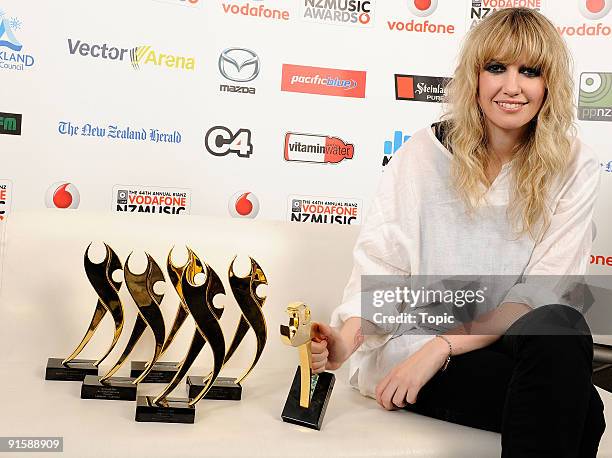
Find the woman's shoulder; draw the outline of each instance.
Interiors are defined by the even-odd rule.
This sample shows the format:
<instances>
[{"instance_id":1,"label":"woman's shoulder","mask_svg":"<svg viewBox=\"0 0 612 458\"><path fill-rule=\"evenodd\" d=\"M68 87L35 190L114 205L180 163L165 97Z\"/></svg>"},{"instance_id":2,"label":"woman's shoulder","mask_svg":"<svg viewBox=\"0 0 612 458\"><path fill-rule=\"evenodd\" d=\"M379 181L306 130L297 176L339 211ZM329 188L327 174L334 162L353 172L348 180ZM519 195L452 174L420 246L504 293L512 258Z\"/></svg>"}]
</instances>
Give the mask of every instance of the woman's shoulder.
<instances>
[{"instance_id":1,"label":"woman's shoulder","mask_svg":"<svg viewBox=\"0 0 612 458\"><path fill-rule=\"evenodd\" d=\"M440 123L435 123L417 130L393 155L399 160L396 162L403 162L407 161L412 162L428 161L444 159L444 155L439 150L444 149L448 157L451 154L444 148L438 135L438 130L436 130Z\"/></svg>"}]
</instances>

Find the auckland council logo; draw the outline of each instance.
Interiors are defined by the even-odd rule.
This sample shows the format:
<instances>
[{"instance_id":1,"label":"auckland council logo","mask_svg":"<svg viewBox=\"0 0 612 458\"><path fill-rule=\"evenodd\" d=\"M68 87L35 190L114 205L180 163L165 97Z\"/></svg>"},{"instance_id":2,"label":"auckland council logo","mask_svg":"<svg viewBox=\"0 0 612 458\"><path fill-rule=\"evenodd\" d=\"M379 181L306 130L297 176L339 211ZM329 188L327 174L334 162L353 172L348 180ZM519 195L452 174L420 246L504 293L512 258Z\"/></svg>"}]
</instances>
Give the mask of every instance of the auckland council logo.
<instances>
[{"instance_id":1,"label":"auckland council logo","mask_svg":"<svg viewBox=\"0 0 612 458\"><path fill-rule=\"evenodd\" d=\"M13 70L22 71L33 66L35 61L33 56L22 52L24 47L16 37L14 32L21 29L23 23L16 17L7 17L4 11L0 10L0 69L5 70Z\"/></svg>"},{"instance_id":2,"label":"auckland council logo","mask_svg":"<svg viewBox=\"0 0 612 458\"><path fill-rule=\"evenodd\" d=\"M247 218L252 219L256 217L259 211L260 207L259 201L253 193L249 191L239 191L230 198L228 205L229 212L232 217L241 218Z\"/></svg>"},{"instance_id":3,"label":"auckland council logo","mask_svg":"<svg viewBox=\"0 0 612 458\"><path fill-rule=\"evenodd\" d=\"M45 203L48 208L69 209L74 209L78 208L80 201L80 195L78 190L72 183L66 182L56 182L49 187L46 194Z\"/></svg>"}]
</instances>

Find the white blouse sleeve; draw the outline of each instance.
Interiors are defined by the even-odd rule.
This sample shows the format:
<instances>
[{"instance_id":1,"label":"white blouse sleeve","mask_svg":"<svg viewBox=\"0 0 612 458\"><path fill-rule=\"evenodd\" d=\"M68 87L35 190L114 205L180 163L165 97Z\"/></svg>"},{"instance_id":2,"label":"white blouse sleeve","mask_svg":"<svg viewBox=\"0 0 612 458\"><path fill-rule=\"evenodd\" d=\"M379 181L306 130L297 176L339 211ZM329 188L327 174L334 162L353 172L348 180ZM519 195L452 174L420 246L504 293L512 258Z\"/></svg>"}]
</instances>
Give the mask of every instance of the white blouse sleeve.
<instances>
[{"instance_id":1,"label":"white blouse sleeve","mask_svg":"<svg viewBox=\"0 0 612 458\"><path fill-rule=\"evenodd\" d=\"M593 237L592 222L594 206L598 194L600 182L599 162L594 153L582 146L578 153L573 166L573 170L561 188L559 199L548 227L535 247L523 274L522 281L514 285L508 292L502 302L514 302L526 304L534 308L544 305L557 303L580 306L583 304L571 304L567 302L567 288L571 286L571 276L583 276L586 272L591 250Z\"/></svg>"},{"instance_id":2,"label":"white blouse sleeve","mask_svg":"<svg viewBox=\"0 0 612 458\"><path fill-rule=\"evenodd\" d=\"M364 275L401 275L406 276L410 274L410 232L416 217L410 210L416 208L412 204L412 190L410 181L406 175L406 165L402 157L408 143L394 154L394 157L385 170L374 199L370 206L353 251L354 264L350 278L344 292L342 304L333 311L331 318L331 326L340 327L349 317L362 317L361 306L362 286L360 278ZM390 338L390 333L386 335L367 336L361 350L373 349L385 343Z\"/></svg>"}]
</instances>

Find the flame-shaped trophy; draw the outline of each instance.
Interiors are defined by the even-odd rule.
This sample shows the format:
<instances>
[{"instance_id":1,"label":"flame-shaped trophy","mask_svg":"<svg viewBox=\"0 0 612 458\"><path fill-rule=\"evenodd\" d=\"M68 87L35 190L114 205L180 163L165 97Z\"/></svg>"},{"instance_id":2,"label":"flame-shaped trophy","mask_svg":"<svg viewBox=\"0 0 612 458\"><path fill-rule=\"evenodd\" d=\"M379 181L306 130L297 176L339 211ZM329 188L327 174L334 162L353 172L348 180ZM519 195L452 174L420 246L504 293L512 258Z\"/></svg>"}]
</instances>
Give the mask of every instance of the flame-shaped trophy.
<instances>
[{"instance_id":1,"label":"flame-shaped trophy","mask_svg":"<svg viewBox=\"0 0 612 458\"><path fill-rule=\"evenodd\" d=\"M73 352L67 358L48 358L45 380L83 381L87 375L98 376L98 367L110 353L119 339L124 323L123 306L119 297L118 292L121 286L121 282L113 280L112 276L115 271L123 269L121 262L110 246L105 243L106 254L104 260L98 264L93 263L89 258L89 250L91 244L87 247L84 257L84 265L87 278L99 297L89 326L84 336ZM76 359L89 342L95 333L100 323L108 312L114 321L114 334L111 344L103 355L98 360L82 359Z\"/></svg>"},{"instance_id":2,"label":"flame-shaped trophy","mask_svg":"<svg viewBox=\"0 0 612 458\"><path fill-rule=\"evenodd\" d=\"M130 400L136 400L137 385L146 377L161 354L165 336L165 327L160 305L164 295L153 291L156 284L164 281L163 273L159 266L150 255L146 254L147 266L144 272L140 274L135 274L129 270L130 255L125 263L124 276L127 288L137 307L138 314L128 341L117 361L102 377L91 375L85 377L81 390L81 398L86 399ZM155 340L154 354L150 366L136 378L128 377L112 377L126 361L143 335L147 327L151 329Z\"/></svg>"},{"instance_id":3,"label":"flame-shaped trophy","mask_svg":"<svg viewBox=\"0 0 612 458\"><path fill-rule=\"evenodd\" d=\"M241 316L232 340L224 358L224 366L228 362L243 340L250 327L253 331L256 339L256 349L254 357L250 365L241 376L236 378L219 376L205 396L206 399L231 400L240 400L242 391L241 384L251 372L259 360L264 349L267 339L267 330L265 318L262 309L266 298L257 295L257 288L263 284L267 284L267 280L263 271L259 265L254 259L250 257L250 273L245 277L238 277L234 272L234 264L236 257L234 257L228 271L229 282L232 292L241 311ZM205 377L199 376L187 376L187 382L189 397L194 398L206 385L211 374Z\"/></svg>"},{"instance_id":4,"label":"flame-shaped trophy","mask_svg":"<svg viewBox=\"0 0 612 458\"><path fill-rule=\"evenodd\" d=\"M131 366L131 376L136 378L140 376L144 371L148 371L148 375L143 379L144 383L170 383L178 371L181 364L180 362L162 361L159 360L165 353L173 342L178 332L190 314L183 296L181 284L181 278L184 270L187 268L192 269L188 273L188 278L193 278L198 274L203 272L203 267L200 262L191 250L188 250L189 259L187 263L181 266L177 266L171 261L172 249L168 254L166 262L168 275L173 286L179 298L179 302L173 323L161 350L160 356L154 364L150 361L132 361Z\"/></svg>"},{"instance_id":5,"label":"flame-shaped trophy","mask_svg":"<svg viewBox=\"0 0 612 458\"><path fill-rule=\"evenodd\" d=\"M312 374L311 331L311 325L310 309L305 303L295 302L288 305L286 310L289 316L289 326L280 325L281 340L286 344L298 348L300 364L296 371L290 391L281 415L283 421L300 425L313 429L320 430L328 403L331 395L335 380L334 374L327 372Z\"/></svg>"}]
</instances>

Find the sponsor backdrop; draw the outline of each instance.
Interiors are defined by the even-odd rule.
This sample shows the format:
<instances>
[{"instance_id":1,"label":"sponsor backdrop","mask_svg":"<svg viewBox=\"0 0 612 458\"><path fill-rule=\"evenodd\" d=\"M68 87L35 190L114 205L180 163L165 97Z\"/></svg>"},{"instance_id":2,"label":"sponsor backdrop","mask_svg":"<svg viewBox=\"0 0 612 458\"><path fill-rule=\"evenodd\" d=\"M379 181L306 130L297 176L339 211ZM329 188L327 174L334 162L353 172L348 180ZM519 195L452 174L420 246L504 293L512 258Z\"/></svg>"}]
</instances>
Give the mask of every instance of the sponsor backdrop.
<instances>
[{"instance_id":1,"label":"sponsor backdrop","mask_svg":"<svg viewBox=\"0 0 612 458\"><path fill-rule=\"evenodd\" d=\"M31 2L0 0L0 149L3 159L0 171L0 236L10 212L46 210L50 212L148 213L153 218L188 218L192 215L283 221L287 224L360 225L392 154L418 130L439 118L445 86L452 73L462 37L476 23L497 8L526 5L547 15L566 39L574 55L575 101L581 137L600 154L603 191L595 214L599 233L591 262L606 270L612 251L611 225L607 197L612 189L612 60L612 0L193 0L132 0ZM39 231L45 231L45 212L39 214ZM14 237L9 224L5 239Z\"/></svg>"}]
</instances>

